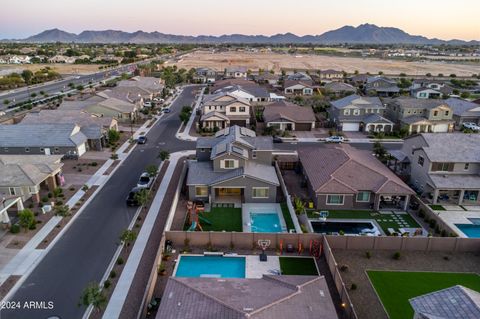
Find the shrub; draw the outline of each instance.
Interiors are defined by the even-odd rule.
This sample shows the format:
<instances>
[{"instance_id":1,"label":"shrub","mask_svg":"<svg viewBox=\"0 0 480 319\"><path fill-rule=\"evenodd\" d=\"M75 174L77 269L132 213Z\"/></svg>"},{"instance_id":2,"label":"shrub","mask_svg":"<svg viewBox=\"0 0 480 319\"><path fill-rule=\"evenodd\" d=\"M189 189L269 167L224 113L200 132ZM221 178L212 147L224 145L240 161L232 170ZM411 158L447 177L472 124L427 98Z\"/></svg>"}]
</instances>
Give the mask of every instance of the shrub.
<instances>
[{"instance_id":1,"label":"shrub","mask_svg":"<svg viewBox=\"0 0 480 319\"><path fill-rule=\"evenodd\" d=\"M432 219L429 221L429 225L432 229L435 228L436 224L436 220Z\"/></svg>"},{"instance_id":2,"label":"shrub","mask_svg":"<svg viewBox=\"0 0 480 319\"><path fill-rule=\"evenodd\" d=\"M75 187L70 187L69 190L71 191L75 191Z\"/></svg>"},{"instance_id":3,"label":"shrub","mask_svg":"<svg viewBox=\"0 0 480 319\"><path fill-rule=\"evenodd\" d=\"M50 191L47 195L48 198L52 198L53 196L53 195Z\"/></svg>"},{"instance_id":4,"label":"shrub","mask_svg":"<svg viewBox=\"0 0 480 319\"><path fill-rule=\"evenodd\" d=\"M371 252L369 251L368 250L365 254L366 258L369 259L371 258Z\"/></svg>"},{"instance_id":5,"label":"shrub","mask_svg":"<svg viewBox=\"0 0 480 319\"><path fill-rule=\"evenodd\" d=\"M340 270L343 272L346 272L348 269L349 268L348 265L344 265L346 264L340 266Z\"/></svg>"},{"instance_id":6,"label":"shrub","mask_svg":"<svg viewBox=\"0 0 480 319\"><path fill-rule=\"evenodd\" d=\"M49 201L48 197L45 197L45 196L41 198L41 202L45 203Z\"/></svg>"},{"instance_id":7,"label":"shrub","mask_svg":"<svg viewBox=\"0 0 480 319\"><path fill-rule=\"evenodd\" d=\"M395 252L393 255L393 259L398 260L402 257L401 256L400 252Z\"/></svg>"},{"instance_id":8,"label":"shrub","mask_svg":"<svg viewBox=\"0 0 480 319\"><path fill-rule=\"evenodd\" d=\"M357 289L357 285L354 283L352 283L350 289L352 290L356 290Z\"/></svg>"},{"instance_id":9,"label":"shrub","mask_svg":"<svg viewBox=\"0 0 480 319\"><path fill-rule=\"evenodd\" d=\"M112 270L109 275L109 277L113 279L114 278L116 277L116 272L113 270Z\"/></svg>"},{"instance_id":10,"label":"shrub","mask_svg":"<svg viewBox=\"0 0 480 319\"><path fill-rule=\"evenodd\" d=\"M35 230L36 228L36 224L32 224L27 228L30 230Z\"/></svg>"},{"instance_id":11,"label":"shrub","mask_svg":"<svg viewBox=\"0 0 480 319\"><path fill-rule=\"evenodd\" d=\"M121 265L125 262L124 261L122 257L118 257L117 261L117 265Z\"/></svg>"},{"instance_id":12,"label":"shrub","mask_svg":"<svg viewBox=\"0 0 480 319\"><path fill-rule=\"evenodd\" d=\"M13 224L10 229L10 232L14 234L19 233L20 231L20 226L17 224Z\"/></svg>"},{"instance_id":13,"label":"shrub","mask_svg":"<svg viewBox=\"0 0 480 319\"><path fill-rule=\"evenodd\" d=\"M443 237L447 237L448 235L447 231L444 229L441 231L441 236Z\"/></svg>"},{"instance_id":14,"label":"shrub","mask_svg":"<svg viewBox=\"0 0 480 319\"><path fill-rule=\"evenodd\" d=\"M86 184L82 186L82 190L86 192L89 188L88 185L86 185Z\"/></svg>"},{"instance_id":15,"label":"shrub","mask_svg":"<svg viewBox=\"0 0 480 319\"><path fill-rule=\"evenodd\" d=\"M106 281L105 279L104 285L103 285L105 289L107 289L111 286L111 282L107 279Z\"/></svg>"}]
</instances>

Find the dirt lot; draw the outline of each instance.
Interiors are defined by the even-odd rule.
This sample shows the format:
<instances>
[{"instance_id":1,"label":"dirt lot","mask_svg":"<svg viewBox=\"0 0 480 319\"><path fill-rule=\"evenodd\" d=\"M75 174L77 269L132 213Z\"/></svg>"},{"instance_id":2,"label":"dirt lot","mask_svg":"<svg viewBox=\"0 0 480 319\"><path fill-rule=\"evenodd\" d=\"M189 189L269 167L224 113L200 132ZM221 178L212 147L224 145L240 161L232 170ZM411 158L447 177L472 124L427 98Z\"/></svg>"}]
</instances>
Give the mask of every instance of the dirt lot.
<instances>
[{"instance_id":1,"label":"dirt lot","mask_svg":"<svg viewBox=\"0 0 480 319\"><path fill-rule=\"evenodd\" d=\"M79 64L28 64L20 65L16 64L10 65L0 65L0 71L6 70L8 69L12 69L12 72L16 72L20 70L28 69L34 72L45 67L49 67L53 69L62 75L67 74L78 74L80 75L91 74L99 71L99 65L93 64L85 64L87 65Z\"/></svg>"},{"instance_id":2,"label":"dirt lot","mask_svg":"<svg viewBox=\"0 0 480 319\"><path fill-rule=\"evenodd\" d=\"M468 64L436 62L412 62L389 60L385 60L373 58L364 59L362 58L342 57L311 55L295 55L271 53L227 52L213 53L204 51L198 51L186 55L175 65L188 69L194 67L209 67L218 70L222 70L226 67L231 66L244 66L250 69L255 70L259 68L268 69L272 69L279 73L282 68L299 69L330 69L343 70L352 74L356 69L361 73L369 72L373 74L382 71L386 74L394 74L405 73L411 75L420 75L428 73L435 75L441 73L448 75L453 73L459 76L469 76L472 74L480 73L480 64Z\"/></svg>"}]
</instances>

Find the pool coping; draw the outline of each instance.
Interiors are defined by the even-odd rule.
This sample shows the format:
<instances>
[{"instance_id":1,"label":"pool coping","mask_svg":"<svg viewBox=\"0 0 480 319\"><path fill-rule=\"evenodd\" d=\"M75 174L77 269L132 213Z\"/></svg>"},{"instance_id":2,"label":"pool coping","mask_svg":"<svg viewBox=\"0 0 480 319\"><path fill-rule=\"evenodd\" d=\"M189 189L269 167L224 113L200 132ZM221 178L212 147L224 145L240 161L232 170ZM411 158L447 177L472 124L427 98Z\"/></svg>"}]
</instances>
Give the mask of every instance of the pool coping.
<instances>
[{"instance_id":1,"label":"pool coping","mask_svg":"<svg viewBox=\"0 0 480 319\"><path fill-rule=\"evenodd\" d=\"M331 218L327 218L325 222L369 222L375 226L380 234L376 234L371 236L386 236L386 235L382 228L377 222L376 220L372 219L357 219ZM313 230L313 226L310 224L313 222L322 222L322 221L318 219L314 219L308 218L310 225ZM346 233L343 235L348 236L367 236L369 235L353 234L348 234Z\"/></svg>"},{"instance_id":2,"label":"pool coping","mask_svg":"<svg viewBox=\"0 0 480 319\"><path fill-rule=\"evenodd\" d=\"M247 233L269 233L273 234L278 233L288 233L288 229L285 221L281 207L279 203L243 203L242 206L242 232ZM281 232L254 232L251 230L250 219L250 210L253 209L274 209L274 207L280 222L282 230ZM253 212L255 213L262 214L262 212ZM269 214L273 212L271 212L263 212Z\"/></svg>"},{"instance_id":3,"label":"pool coping","mask_svg":"<svg viewBox=\"0 0 480 319\"><path fill-rule=\"evenodd\" d=\"M179 254L177 259L175 261L175 266L172 273L171 277L176 277L176 275L180 261L183 256L198 257L204 257L207 255L203 254ZM243 278L246 278L246 262L247 260L246 255L228 254L223 253L219 252L218 256L230 258L233 257L240 258L244 258L245 262L245 277ZM212 254L211 256L217 256L213 254Z\"/></svg>"}]
</instances>

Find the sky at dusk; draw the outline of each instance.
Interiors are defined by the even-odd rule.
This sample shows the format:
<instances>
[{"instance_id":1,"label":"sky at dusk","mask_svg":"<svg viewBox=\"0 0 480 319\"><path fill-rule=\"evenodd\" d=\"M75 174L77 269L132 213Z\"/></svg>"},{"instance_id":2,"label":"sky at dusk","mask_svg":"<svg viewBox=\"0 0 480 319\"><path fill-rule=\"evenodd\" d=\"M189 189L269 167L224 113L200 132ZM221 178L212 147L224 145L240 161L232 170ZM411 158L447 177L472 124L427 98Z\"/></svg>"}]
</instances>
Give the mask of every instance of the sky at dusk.
<instances>
[{"instance_id":1,"label":"sky at dusk","mask_svg":"<svg viewBox=\"0 0 480 319\"><path fill-rule=\"evenodd\" d=\"M81 1L61 0L1 0L0 11L0 38L22 38L38 33L47 29L58 28L69 32L78 33L84 30L100 30L111 29L127 31L157 31L165 33L191 35L207 34L216 35L236 33L269 35L279 33L291 32L299 35L318 34L347 25L356 26L363 23L369 23L385 26L397 27L409 33L444 39L480 40L479 0L337 0L333 1L313 0L290 1L284 0L245 0L239 1L217 0L177 0L173 1L157 0L85 0Z\"/></svg>"}]
</instances>

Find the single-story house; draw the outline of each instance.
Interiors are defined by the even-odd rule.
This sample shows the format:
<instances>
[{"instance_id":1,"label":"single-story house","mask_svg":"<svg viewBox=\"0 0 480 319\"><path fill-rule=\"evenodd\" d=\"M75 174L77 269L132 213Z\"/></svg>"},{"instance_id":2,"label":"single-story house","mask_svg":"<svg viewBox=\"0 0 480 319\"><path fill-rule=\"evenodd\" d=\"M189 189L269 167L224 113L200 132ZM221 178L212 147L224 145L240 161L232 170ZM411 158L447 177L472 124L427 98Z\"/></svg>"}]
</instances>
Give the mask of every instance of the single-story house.
<instances>
[{"instance_id":1,"label":"single-story house","mask_svg":"<svg viewBox=\"0 0 480 319\"><path fill-rule=\"evenodd\" d=\"M297 80L286 80L284 84L284 93L286 94L301 95L313 95L313 92L315 87L311 81Z\"/></svg>"},{"instance_id":2,"label":"single-story house","mask_svg":"<svg viewBox=\"0 0 480 319\"><path fill-rule=\"evenodd\" d=\"M265 106L263 113L264 120L268 128L269 127L274 127L277 129L284 131L286 130L291 131L309 131L315 128L315 115L313 111L310 107L303 107L290 102L276 102Z\"/></svg>"},{"instance_id":3,"label":"single-story house","mask_svg":"<svg viewBox=\"0 0 480 319\"><path fill-rule=\"evenodd\" d=\"M19 197L23 203L30 198L37 203L41 202L39 192L42 187L49 191L53 191L59 184L61 171L63 164L61 161L61 155L53 155L49 156L39 155L0 155L0 199L10 199Z\"/></svg>"},{"instance_id":4,"label":"single-story house","mask_svg":"<svg viewBox=\"0 0 480 319\"><path fill-rule=\"evenodd\" d=\"M191 278L169 277L156 317L158 319L197 318L214 319L242 319L246 318L257 319L289 319L293 318L312 319L334 319L338 318L326 281L323 276L263 275L263 278Z\"/></svg>"},{"instance_id":5,"label":"single-story house","mask_svg":"<svg viewBox=\"0 0 480 319\"><path fill-rule=\"evenodd\" d=\"M330 82L325 84L323 88L328 92L330 92L336 94L336 95L345 94L352 93L350 94L356 93L357 89L353 86L349 84L342 82Z\"/></svg>"},{"instance_id":6,"label":"single-story house","mask_svg":"<svg viewBox=\"0 0 480 319\"><path fill-rule=\"evenodd\" d=\"M79 125L73 124L19 124L15 125L0 125L0 154L24 155L29 154L40 154L49 155L53 154L66 155L73 155L82 156L87 150L88 146L87 142L88 138L82 133Z\"/></svg>"},{"instance_id":7,"label":"single-story house","mask_svg":"<svg viewBox=\"0 0 480 319\"><path fill-rule=\"evenodd\" d=\"M84 108L85 111L91 114L103 117L103 116L113 118L120 122L129 123L134 119L136 119L139 107L138 104L134 104L126 101L115 98L106 98L94 104L89 105Z\"/></svg>"},{"instance_id":8,"label":"single-story house","mask_svg":"<svg viewBox=\"0 0 480 319\"><path fill-rule=\"evenodd\" d=\"M300 163L310 196L313 200L317 209L395 209L406 210L411 196L415 194L406 184L368 151L358 150L348 145L326 148L303 148L298 151Z\"/></svg>"},{"instance_id":9,"label":"single-story house","mask_svg":"<svg viewBox=\"0 0 480 319\"><path fill-rule=\"evenodd\" d=\"M246 79L247 77L247 71L248 71L246 67L226 67L224 73L225 78L241 78Z\"/></svg>"},{"instance_id":10,"label":"single-story house","mask_svg":"<svg viewBox=\"0 0 480 319\"><path fill-rule=\"evenodd\" d=\"M88 139L88 148L91 150L96 150L101 151L106 146L108 139L108 130L118 130L118 121L110 117L100 117L76 110L56 110L42 110L38 112L30 112L23 118L20 124L53 124L57 123L72 124L76 124L80 126L81 131Z\"/></svg>"},{"instance_id":11,"label":"single-story house","mask_svg":"<svg viewBox=\"0 0 480 319\"><path fill-rule=\"evenodd\" d=\"M412 97L420 99L440 98L444 95L438 90L433 89L428 87L420 87L415 89L411 89L410 93Z\"/></svg>"}]
</instances>

